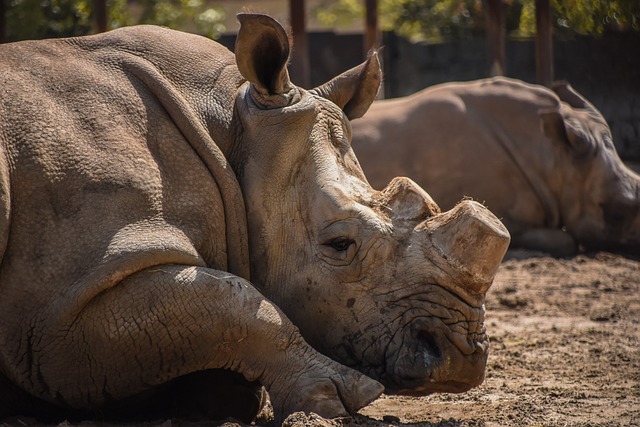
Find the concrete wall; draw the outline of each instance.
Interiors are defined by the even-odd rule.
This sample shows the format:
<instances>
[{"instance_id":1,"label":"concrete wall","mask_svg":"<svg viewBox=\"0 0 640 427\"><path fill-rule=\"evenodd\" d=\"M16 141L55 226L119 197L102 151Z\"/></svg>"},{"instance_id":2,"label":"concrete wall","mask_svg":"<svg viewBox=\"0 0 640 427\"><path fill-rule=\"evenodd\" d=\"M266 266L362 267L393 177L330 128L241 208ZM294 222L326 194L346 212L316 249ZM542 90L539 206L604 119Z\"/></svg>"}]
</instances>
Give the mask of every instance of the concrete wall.
<instances>
[{"instance_id":1,"label":"concrete wall","mask_svg":"<svg viewBox=\"0 0 640 427\"><path fill-rule=\"evenodd\" d=\"M616 146L622 157L628 160L640 161L640 33L620 35L610 35L597 39L585 37L570 41L554 41L554 74L556 80L566 80L601 111L611 128ZM431 45L411 43L390 33L385 35L385 97L403 96L432 85L452 81L472 80L487 77L489 68L484 39ZM506 75L535 84L535 46L533 41L508 41L506 45Z\"/></svg>"}]
</instances>

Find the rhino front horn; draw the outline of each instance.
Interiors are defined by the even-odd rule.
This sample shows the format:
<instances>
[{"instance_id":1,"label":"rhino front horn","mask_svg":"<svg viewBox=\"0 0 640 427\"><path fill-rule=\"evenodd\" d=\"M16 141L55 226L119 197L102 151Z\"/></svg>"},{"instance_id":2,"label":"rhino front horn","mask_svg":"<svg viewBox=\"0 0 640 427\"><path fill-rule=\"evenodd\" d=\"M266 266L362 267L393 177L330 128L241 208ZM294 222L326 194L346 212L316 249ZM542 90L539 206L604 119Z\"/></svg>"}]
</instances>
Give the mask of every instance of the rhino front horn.
<instances>
[{"instance_id":1,"label":"rhino front horn","mask_svg":"<svg viewBox=\"0 0 640 427\"><path fill-rule=\"evenodd\" d=\"M432 241L450 266L457 282L463 286L468 293L480 296L485 294L491 285L510 242L510 236L505 226L484 206L474 201L464 200L449 211L433 218L435 227L432 233Z\"/></svg>"}]
</instances>

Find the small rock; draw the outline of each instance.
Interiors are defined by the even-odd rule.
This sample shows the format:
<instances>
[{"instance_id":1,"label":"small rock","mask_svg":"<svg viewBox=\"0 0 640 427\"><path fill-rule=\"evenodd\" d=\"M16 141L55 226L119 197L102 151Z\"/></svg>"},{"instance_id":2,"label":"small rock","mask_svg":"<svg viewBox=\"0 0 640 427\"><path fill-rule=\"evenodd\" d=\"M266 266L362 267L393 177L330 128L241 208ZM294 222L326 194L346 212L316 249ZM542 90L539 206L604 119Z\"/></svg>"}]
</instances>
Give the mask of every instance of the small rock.
<instances>
[{"instance_id":1,"label":"small rock","mask_svg":"<svg viewBox=\"0 0 640 427\"><path fill-rule=\"evenodd\" d=\"M297 412L288 416L282 423L282 427L338 427L342 424L332 420L326 419L314 413L307 414L303 412Z\"/></svg>"}]
</instances>

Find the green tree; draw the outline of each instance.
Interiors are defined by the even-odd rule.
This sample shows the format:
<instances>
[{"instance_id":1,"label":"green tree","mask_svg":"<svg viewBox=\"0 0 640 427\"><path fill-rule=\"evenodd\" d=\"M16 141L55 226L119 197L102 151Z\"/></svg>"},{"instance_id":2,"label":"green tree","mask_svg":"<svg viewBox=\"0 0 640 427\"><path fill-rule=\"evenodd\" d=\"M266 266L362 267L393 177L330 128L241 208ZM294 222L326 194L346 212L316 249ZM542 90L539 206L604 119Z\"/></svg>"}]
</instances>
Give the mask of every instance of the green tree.
<instances>
[{"instance_id":1,"label":"green tree","mask_svg":"<svg viewBox=\"0 0 640 427\"><path fill-rule=\"evenodd\" d=\"M459 38L482 31L483 25L483 17L482 0L378 0L380 27L386 31L393 31L404 36L415 39L438 39L448 37ZM348 24L357 19L363 19L365 11L363 0L324 0L313 12L318 20L324 24L333 27Z\"/></svg>"},{"instance_id":2,"label":"green tree","mask_svg":"<svg viewBox=\"0 0 640 427\"><path fill-rule=\"evenodd\" d=\"M138 4L142 7L142 12L138 23L145 24L153 24L160 25L179 30L189 30L213 38L218 38L225 29L224 25L222 22L225 16L223 8L217 7L212 7L206 4L205 0L138 0Z\"/></svg>"},{"instance_id":3,"label":"green tree","mask_svg":"<svg viewBox=\"0 0 640 427\"><path fill-rule=\"evenodd\" d=\"M608 31L640 31L640 1L636 0L551 0L554 28L558 35L588 34L601 35ZM535 34L535 0L518 0L522 5L522 11L520 17L519 30L520 34L527 36Z\"/></svg>"},{"instance_id":4,"label":"green tree","mask_svg":"<svg viewBox=\"0 0 640 427\"><path fill-rule=\"evenodd\" d=\"M463 38L481 32L484 27L482 0L425 0L421 1L407 0L392 1L388 0L380 3L381 15L385 17L381 22L383 28L388 29L395 28L401 35L431 39L446 38Z\"/></svg>"},{"instance_id":5,"label":"green tree","mask_svg":"<svg viewBox=\"0 0 640 427\"><path fill-rule=\"evenodd\" d=\"M484 2L480 0L378 0L380 27L386 31L392 30L402 35L415 39L461 38L483 32L484 28ZM609 30L640 30L640 0L552 0L555 31L561 35L585 34L600 35ZM364 0L325 0L314 11L318 20L329 26L339 26L357 19L364 19ZM535 0L503 0L507 8L505 19L507 31L526 36L535 35Z\"/></svg>"},{"instance_id":6,"label":"green tree","mask_svg":"<svg viewBox=\"0 0 640 427\"><path fill-rule=\"evenodd\" d=\"M92 24L91 17L91 0L9 0L5 18L7 35L9 40L15 40L29 38L41 38L61 36L73 36L85 34L91 31Z\"/></svg>"},{"instance_id":7,"label":"green tree","mask_svg":"<svg viewBox=\"0 0 640 427\"><path fill-rule=\"evenodd\" d=\"M7 40L17 40L77 36L93 33L93 0L0 0L7 2L5 19ZM224 12L221 8L207 5L204 0L140 0L130 3L126 0L107 0L108 28L112 29L127 25L147 23L167 26L176 29L189 30L216 39L225 29L223 24Z\"/></svg>"}]
</instances>

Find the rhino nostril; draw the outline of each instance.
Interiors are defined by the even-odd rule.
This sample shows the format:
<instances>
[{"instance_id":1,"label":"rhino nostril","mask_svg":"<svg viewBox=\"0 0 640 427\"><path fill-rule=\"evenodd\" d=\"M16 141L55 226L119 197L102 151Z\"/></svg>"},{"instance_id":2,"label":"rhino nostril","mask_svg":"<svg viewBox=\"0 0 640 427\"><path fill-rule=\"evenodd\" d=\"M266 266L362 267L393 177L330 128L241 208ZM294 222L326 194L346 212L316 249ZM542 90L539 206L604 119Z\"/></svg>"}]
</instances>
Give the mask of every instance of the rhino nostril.
<instances>
[{"instance_id":1,"label":"rhino nostril","mask_svg":"<svg viewBox=\"0 0 640 427\"><path fill-rule=\"evenodd\" d=\"M415 337L419 344L419 348L421 348L424 359L426 364L428 359L440 359L442 355L440 348L434 336L429 332L424 330L420 330L415 333Z\"/></svg>"}]
</instances>

